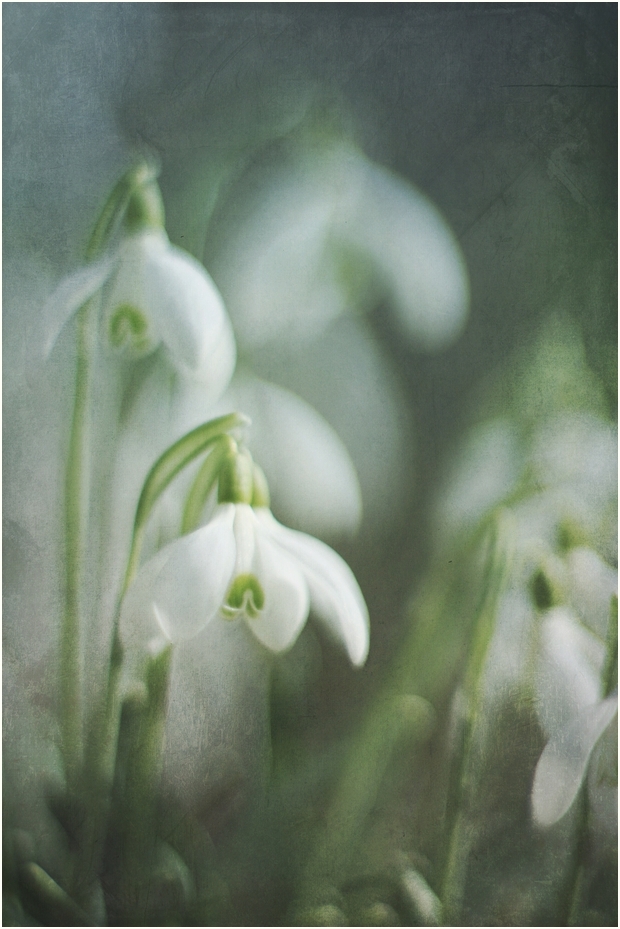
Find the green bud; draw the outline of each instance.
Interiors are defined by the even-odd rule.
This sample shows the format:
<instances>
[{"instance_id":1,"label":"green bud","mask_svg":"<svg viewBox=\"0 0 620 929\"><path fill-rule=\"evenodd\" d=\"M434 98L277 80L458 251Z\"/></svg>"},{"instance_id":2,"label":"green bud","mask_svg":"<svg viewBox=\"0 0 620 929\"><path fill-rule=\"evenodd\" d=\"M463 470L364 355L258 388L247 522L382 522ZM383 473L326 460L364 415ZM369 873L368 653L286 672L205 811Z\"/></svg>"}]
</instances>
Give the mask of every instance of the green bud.
<instances>
[{"instance_id":1,"label":"green bud","mask_svg":"<svg viewBox=\"0 0 620 929\"><path fill-rule=\"evenodd\" d=\"M235 447L222 463L218 480L218 503L242 503L251 504L253 496L253 462L248 452L244 450L240 451Z\"/></svg>"}]
</instances>

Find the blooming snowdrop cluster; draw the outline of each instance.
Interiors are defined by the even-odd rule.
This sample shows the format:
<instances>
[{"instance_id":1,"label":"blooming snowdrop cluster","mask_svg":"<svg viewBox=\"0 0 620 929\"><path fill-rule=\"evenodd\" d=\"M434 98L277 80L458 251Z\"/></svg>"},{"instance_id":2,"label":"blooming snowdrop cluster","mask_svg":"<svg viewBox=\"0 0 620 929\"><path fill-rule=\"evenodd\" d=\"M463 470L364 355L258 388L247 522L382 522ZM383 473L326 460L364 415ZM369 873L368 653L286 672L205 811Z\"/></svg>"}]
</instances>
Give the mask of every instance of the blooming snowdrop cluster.
<instances>
[{"instance_id":1,"label":"blooming snowdrop cluster","mask_svg":"<svg viewBox=\"0 0 620 929\"><path fill-rule=\"evenodd\" d=\"M513 370L509 394L502 397L501 415L495 414L496 392L484 399L487 416L469 431L436 512L438 548L444 558L464 557L478 579L481 535L496 523L504 526L491 545L498 568L487 568L488 595L476 609L482 651L475 652L453 710L472 726L461 763L470 786L473 811L479 807L484 778L499 760L494 745L501 737L506 752L512 736L500 730L496 714L511 712L541 740L536 759L527 769L527 783L510 789L527 789L529 829L520 839L531 852L534 866L548 872L551 885L563 880L569 891L563 906L584 908L595 869L604 867L617 840L617 739L614 726L617 715L617 441L615 428L605 414L605 395L586 361L578 331L566 318L554 317ZM474 811L458 815L453 831L447 885L461 902L463 863L479 851L464 839L468 829L482 845L494 840L483 834ZM514 828L525 828L514 814L505 813ZM560 835L566 851L560 853L555 845Z\"/></svg>"},{"instance_id":2,"label":"blooming snowdrop cluster","mask_svg":"<svg viewBox=\"0 0 620 929\"><path fill-rule=\"evenodd\" d=\"M215 919L211 832L251 809L238 841L256 855L263 822L284 831L322 779L288 735L278 735L278 689L292 666L303 672L283 689L290 701L310 699L304 689L322 660L321 630L342 649L354 670L364 667L372 640L369 613L361 587L344 559L320 538L356 532L366 509L375 525L411 476L403 461L406 423L362 318L351 313L386 304L406 337L433 351L455 338L467 315L467 282L460 251L443 219L426 198L343 142L308 153L293 146L256 184L256 197L233 188L212 263L218 286L198 260L168 241L155 169L143 163L125 173L103 207L80 270L62 280L45 305L45 344L35 385L69 358L74 382L59 389L56 406L63 411L59 497L50 535L65 554L54 562L57 602L48 602L50 638L39 645L46 673L23 685L19 626L8 620L6 690L25 722L27 737L9 741L10 783L23 808L11 837L17 894L30 894L44 918L88 924L153 916L162 898L168 918ZM528 830L568 836L576 848L570 905L578 912L586 870L605 866L614 837L614 721L617 715L616 439L600 385L587 365L579 335L566 321L554 317L511 384L471 430L433 516L439 567L413 602L414 621L387 681L346 747L321 820L301 854L289 917L295 923L397 922L402 911L412 923L454 921L463 910L472 849L487 836L477 817L497 706L527 706L541 743L528 773ZM390 761L410 742L423 751L451 691L454 717L442 737L453 747L457 801L441 812L446 851L441 880L431 882L397 840L387 856L374 835L367 861L352 854L367 832L392 828L369 817ZM325 416L288 388L304 385L304 363L326 372L316 396ZM381 872L382 900L343 877L350 855L360 874ZM343 890L335 906L331 868Z\"/></svg>"}]
</instances>

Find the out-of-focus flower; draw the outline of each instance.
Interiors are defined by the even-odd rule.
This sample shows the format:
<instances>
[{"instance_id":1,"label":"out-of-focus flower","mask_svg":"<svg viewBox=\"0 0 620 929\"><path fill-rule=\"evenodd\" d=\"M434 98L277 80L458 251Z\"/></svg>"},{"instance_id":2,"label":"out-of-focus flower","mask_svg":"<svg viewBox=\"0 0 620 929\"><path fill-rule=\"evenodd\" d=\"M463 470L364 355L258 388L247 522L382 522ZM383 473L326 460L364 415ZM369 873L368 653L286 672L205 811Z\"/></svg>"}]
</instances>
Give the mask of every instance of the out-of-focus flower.
<instances>
[{"instance_id":1,"label":"out-of-focus flower","mask_svg":"<svg viewBox=\"0 0 620 929\"><path fill-rule=\"evenodd\" d=\"M101 330L103 344L112 351L134 359L153 353L161 344L165 346L175 368L200 380L215 398L219 396L229 382L235 364L236 354L231 325L220 294L205 269L187 253L171 245L163 230L149 228L124 237L114 255L105 257L64 280L50 299L45 310L49 326L48 349L52 346L60 330L86 300L101 292Z\"/></svg>"},{"instance_id":2,"label":"out-of-focus flower","mask_svg":"<svg viewBox=\"0 0 620 929\"><path fill-rule=\"evenodd\" d=\"M617 695L602 699L601 676L605 655L604 644L585 628L564 608L554 608L546 614L541 627L541 643L535 680L539 717L549 740L537 764L532 791L532 808L535 821L542 826L550 826L566 814L574 801L586 775L591 756L599 740L617 713Z\"/></svg>"},{"instance_id":3,"label":"out-of-focus flower","mask_svg":"<svg viewBox=\"0 0 620 929\"><path fill-rule=\"evenodd\" d=\"M265 472L272 494L273 509L292 527L328 539L344 532L355 533L362 518L362 500L359 480L349 453L338 434L314 408L290 391L244 372L237 372L220 406L222 410L242 409L251 419L250 438L254 458Z\"/></svg>"},{"instance_id":4,"label":"out-of-focus flower","mask_svg":"<svg viewBox=\"0 0 620 929\"><path fill-rule=\"evenodd\" d=\"M601 778L592 777L590 760L603 752L597 747L617 711L617 698L610 697L603 680L612 596L617 593L617 573L615 569L617 505L617 440L615 426L604 418L600 387L586 363L580 337L566 321L553 320L511 384L512 397L506 402L506 380L500 381L503 413L479 424L471 431L438 509L439 545L470 545L474 531L500 506L509 507L513 517L512 541L514 553L506 585L496 607L494 632L483 677L484 697L488 715L499 702L534 694L537 719L548 741L535 771L532 794L532 811L537 824L549 827L569 811L584 780L588 776L590 809L603 808L599 821L615 821L611 791L601 789ZM494 395L486 401L493 409Z\"/></svg>"},{"instance_id":5,"label":"out-of-focus flower","mask_svg":"<svg viewBox=\"0 0 620 929\"><path fill-rule=\"evenodd\" d=\"M306 622L311 605L333 636L343 643L353 664L362 665L368 652L368 614L362 594L350 569L334 551L316 539L283 527L264 506L255 510L246 503L223 503L218 506L212 519L206 526L166 546L143 567L127 595L123 609L122 627L128 640L154 618L167 638L175 643L195 636L217 616L230 620L241 617L258 640L271 651L280 652L292 646Z\"/></svg>"},{"instance_id":6,"label":"out-of-focus flower","mask_svg":"<svg viewBox=\"0 0 620 929\"><path fill-rule=\"evenodd\" d=\"M228 229L218 224L218 237L209 261L231 312L240 344L248 350L279 341L293 342L317 336L337 316L348 309L367 310L385 299L391 304L406 335L429 349L440 348L457 336L467 316L468 286L464 262L457 242L438 210L413 186L365 158L353 145L340 142L318 148L314 144L287 152L283 161L275 166L272 158L266 174L251 177L251 196L242 194L229 213Z\"/></svg>"}]
</instances>

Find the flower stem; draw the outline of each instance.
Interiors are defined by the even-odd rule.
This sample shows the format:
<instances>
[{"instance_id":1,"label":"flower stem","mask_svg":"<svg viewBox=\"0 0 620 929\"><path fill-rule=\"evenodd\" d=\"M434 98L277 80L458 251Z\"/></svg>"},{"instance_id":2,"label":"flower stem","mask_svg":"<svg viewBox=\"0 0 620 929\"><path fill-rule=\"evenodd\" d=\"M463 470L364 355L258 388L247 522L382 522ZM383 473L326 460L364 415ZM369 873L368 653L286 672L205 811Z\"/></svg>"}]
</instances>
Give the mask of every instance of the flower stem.
<instances>
[{"instance_id":1,"label":"flower stem","mask_svg":"<svg viewBox=\"0 0 620 929\"><path fill-rule=\"evenodd\" d=\"M65 543L66 547L65 606L61 631L60 660L61 743L66 776L69 783L74 783L81 759L82 742L80 642L80 576L84 541L87 477L85 470L88 440L87 416L90 380L90 364L92 333L90 302L86 302L77 314L77 353L74 407L71 426L65 484Z\"/></svg>"},{"instance_id":2,"label":"flower stem","mask_svg":"<svg viewBox=\"0 0 620 929\"><path fill-rule=\"evenodd\" d=\"M449 838L444 866L441 897L447 925L458 925L461 913L468 858L475 835L468 817L466 804L473 791L475 778L473 745L477 718L480 711L482 677L495 626L498 604L504 585L510 558L510 515L508 511L501 511L489 541L490 549L483 583L482 598L478 611L464 680L465 712L452 782L453 794L447 813Z\"/></svg>"}]
</instances>

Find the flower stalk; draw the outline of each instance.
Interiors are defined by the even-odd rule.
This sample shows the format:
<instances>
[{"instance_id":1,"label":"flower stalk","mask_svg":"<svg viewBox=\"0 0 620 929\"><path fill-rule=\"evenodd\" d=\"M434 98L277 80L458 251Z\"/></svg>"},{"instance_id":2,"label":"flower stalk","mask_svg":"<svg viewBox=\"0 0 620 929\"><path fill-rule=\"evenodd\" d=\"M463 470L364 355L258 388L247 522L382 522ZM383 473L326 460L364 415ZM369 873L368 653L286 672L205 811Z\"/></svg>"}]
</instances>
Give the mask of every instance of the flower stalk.
<instances>
[{"instance_id":1,"label":"flower stalk","mask_svg":"<svg viewBox=\"0 0 620 929\"><path fill-rule=\"evenodd\" d=\"M494 631L499 600L503 591L511 558L511 523L509 511L503 510L497 515L488 541L489 549L485 574L481 586L482 598L477 612L464 680L465 716L461 726L460 741L454 765L453 794L448 803L448 841L443 874L441 897L447 925L456 925L460 918L465 884L467 862L474 835L468 824L466 799L473 789L475 776L473 756L473 744L476 722L480 712L482 679L489 647Z\"/></svg>"},{"instance_id":2,"label":"flower stalk","mask_svg":"<svg viewBox=\"0 0 620 929\"><path fill-rule=\"evenodd\" d=\"M75 781L81 758L81 728L80 602L81 559L83 554L87 485L86 463L88 454L87 422L92 344L90 305L88 301L80 310L77 320L77 351L75 397L70 436L65 484L65 606L61 631L60 656L60 688L62 748L66 777L69 784Z\"/></svg>"}]
</instances>

